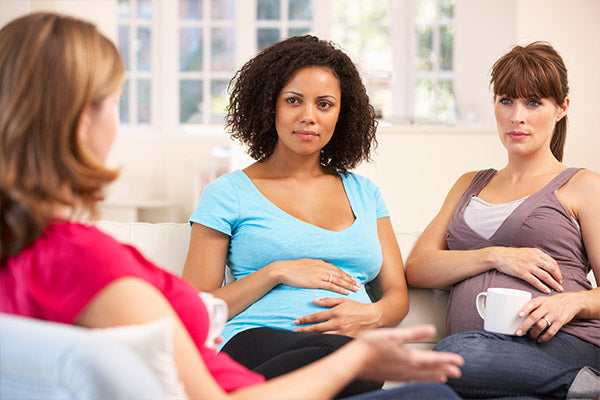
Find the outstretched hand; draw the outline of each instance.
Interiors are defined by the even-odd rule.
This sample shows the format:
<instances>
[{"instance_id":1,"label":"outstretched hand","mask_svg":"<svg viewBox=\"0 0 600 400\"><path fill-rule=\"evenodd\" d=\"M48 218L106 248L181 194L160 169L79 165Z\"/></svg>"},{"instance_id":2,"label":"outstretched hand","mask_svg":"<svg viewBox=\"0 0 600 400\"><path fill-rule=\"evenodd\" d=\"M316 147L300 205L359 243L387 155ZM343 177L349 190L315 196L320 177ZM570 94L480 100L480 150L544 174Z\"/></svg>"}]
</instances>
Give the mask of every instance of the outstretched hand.
<instances>
[{"instance_id":1,"label":"outstretched hand","mask_svg":"<svg viewBox=\"0 0 600 400\"><path fill-rule=\"evenodd\" d=\"M369 361L361 373L361 378L373 380L412 381L427 381L446 382L448 377L458 378L461 374L460 368L464 363L463 358L457 354L405 347L405 343L418 342L433 337L436 329L431 325L418 325L407 328L384 328L372 330L359 335L354 342L364 345L371 356Z\"/></svg>"},{"instance_id":2,"label":"outstretched hand","mask_svg":"<svg viewBox=\"0 0 600 400\"><path fill-rule=\"evenodd\" d=\"M307 332L330 333L355 337L360 333L366 330L376 328L381 317L381 312L377 311L377 304L365 304L343 298L324 298L322 299L314 299L313 303L322 307L328 307L328 309L320 312L300 317L293 323L300 325L311 324L293 330L299 332Z\"/></svg>"},{"instance_id":3,"label":"outstretched hand","mask_svg":"<svg viewBox=\"0 0 600 400\"><path fill-rule=\"evenodd\" d=\"M342 294L348 294L352 291L357 292L361 287L355 279L337 267L322 260L303 258L305 259L278 261L268 265L274 269L279 283L299 288L325 289Z\"/></svg>"},{"instance_id":4,"label":"outstretched hand","mask_svg":"<svg viewBox=\"0 0 600 400\"><path fill-rule=\"evenodd\" d=\"M496 257L498 260L497 270L504 273L521 279L529 283L534 287L547 294L551 292L550 287L559 293L564 290L562 286L562 275L559 267L556 261L550 256L538 248L493 247L492 249L497 252Z\"/></svg>"}]
</instances>

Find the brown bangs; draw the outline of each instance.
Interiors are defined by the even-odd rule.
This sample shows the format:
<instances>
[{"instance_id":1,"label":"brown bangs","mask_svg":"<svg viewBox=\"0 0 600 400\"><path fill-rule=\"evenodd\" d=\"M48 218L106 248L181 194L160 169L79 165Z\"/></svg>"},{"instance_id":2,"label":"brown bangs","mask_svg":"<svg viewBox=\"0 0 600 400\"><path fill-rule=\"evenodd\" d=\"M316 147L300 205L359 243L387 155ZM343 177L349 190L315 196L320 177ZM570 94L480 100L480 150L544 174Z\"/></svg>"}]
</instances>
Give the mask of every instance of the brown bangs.
<instances>
[{"instance_id":1,"label":"brown bangs","mask_svg":"<svg viewBox=\"0 0 600 400\"><path fill-rule=\"evenodd\" d=\"M496 62L492 68L490 83L493 87L494 96L504 95L514 98L525 98L529 99L552 98L558 104L562 103L566 94L565 88L561 78L561 72L557 68L556 63L540 48L533 52L529 49L518 46Z\"/></svg>"}]
</instances>

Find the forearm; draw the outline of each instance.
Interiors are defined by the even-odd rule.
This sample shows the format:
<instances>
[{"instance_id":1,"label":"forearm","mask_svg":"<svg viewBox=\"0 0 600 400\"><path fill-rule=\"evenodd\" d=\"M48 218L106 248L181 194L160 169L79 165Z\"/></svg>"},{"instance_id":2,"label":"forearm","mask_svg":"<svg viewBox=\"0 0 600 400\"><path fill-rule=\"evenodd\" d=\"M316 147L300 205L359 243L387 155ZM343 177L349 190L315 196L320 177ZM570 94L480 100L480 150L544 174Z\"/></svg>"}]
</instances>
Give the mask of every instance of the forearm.
<instances>
[{"instance_id":1,"label":"forearm","mask_svg":"<svg viewBox=\"0 0 600 400\"><path fill-rule=\"evenodd\" d=\"M423 250L411 255L407 263L406 274L408 284L417 287L442 288L453 285L463 280L494 268L495 263L494 259L494 247L482 248L484 249L462 251L454 250Z\"/></svg>"},{"instance_id":2,"label":"forearm","mask_svg":"<svg viewBox=\"0 0 600 400\"><path fill-rule=\"evenodd\" d=\"M240 313L252 304L261 298L278 284L277 277L273 270L270 266L266 266L247 276L236 281L211 291L213 295L222 299L228 304L229 312L229 319Z\"/></svg>"},{"instance_id":3,"label":"forearm","mask_svg":"<svg viewBox=\"0 0 600 400\"><path fill-rule=\"evenodd\" d=\"M596 288L591 290L576 292L577 300L580 305L580 311L576 314L576 318L581 319L600 319L600 288Z\"/></svg>"},{"instance_id":4,"label":"forearm","mask_svg":"<svg viewBox=\"0 0 600 400\"><path fill-rule=\"evenodd\" d=\"M380 300L372 305L376 307L379 317L377 327L393 327L398 325L404 318L407 314L409 309L409 300L406 288L394 287L384 291Z\"/></svg>"}]
</instances>

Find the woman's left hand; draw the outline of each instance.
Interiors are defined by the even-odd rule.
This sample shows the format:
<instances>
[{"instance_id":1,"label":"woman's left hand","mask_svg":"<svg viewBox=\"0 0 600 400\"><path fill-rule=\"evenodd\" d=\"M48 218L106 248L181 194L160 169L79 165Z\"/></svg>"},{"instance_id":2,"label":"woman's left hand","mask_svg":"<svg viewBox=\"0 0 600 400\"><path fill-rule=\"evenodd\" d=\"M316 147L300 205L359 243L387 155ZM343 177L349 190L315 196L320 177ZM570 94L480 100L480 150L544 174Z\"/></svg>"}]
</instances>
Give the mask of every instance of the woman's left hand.
<instances>
[{"instance_id":1,"label":"woman's left hand","mask_svg":"<svg viewBox=\"0 0 600 400\"><path fill-rule=\"evenodd\" d=\"M528 333L531 338L541 342L547 342L566 324L572 320L580 310L581 303L577 292L571 292L558 294L551 296L540 296L533 299L526 303L519 313L519 317L525 317L517 331L517 336L522 336Z\"/></svg>"},{"instance_id":2,"label":"woman's left hand","mask_svg":"<svg viewBox=\"0 0 600 400\"><path fill-rule=\"evenodd\" d=\"M376 304L365 304L343 298L323 298L321 299L313 299L313 303L321 307L327 307L327 310L304 316L297 319L294 323L298 325L313 324L295 329L294 331L301 332L310 332L338 334L355 337L361 332L378 327L382 316Z\"/></svg>"}]
</instances>

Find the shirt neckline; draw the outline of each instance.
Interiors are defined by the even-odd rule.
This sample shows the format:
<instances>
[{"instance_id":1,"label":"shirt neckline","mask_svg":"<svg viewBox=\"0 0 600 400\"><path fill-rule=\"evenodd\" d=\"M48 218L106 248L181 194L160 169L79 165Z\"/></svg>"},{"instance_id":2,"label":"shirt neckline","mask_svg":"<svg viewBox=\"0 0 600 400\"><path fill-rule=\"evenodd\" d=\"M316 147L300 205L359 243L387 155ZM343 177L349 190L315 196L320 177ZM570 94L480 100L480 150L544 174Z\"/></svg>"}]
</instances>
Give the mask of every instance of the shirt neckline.
<instances>
[{"instance_id":1,"label":"shirt neckline","mask_svg":"<svg viewBox=\"0 0 600 400\"><path fill-rule=\"evenodd\" d=\"M279 214L284 215L288 218L319 230L334 234L340 234L354 228L358 223L359 217L355 211L355 206L353 202L353 197L349 194L347 184L347 177L343 174L339 174L340 178L341 178L345 194L347 198L354 216L354 220L352 224L345 228L339 231L327 229L308 222L294 216L278 207L261 192L247 174L243 170L239 169L237 170L242 178L251 189L262 201L267 203L272 208L276 210Z\"/></svg>"}]
</instances>

